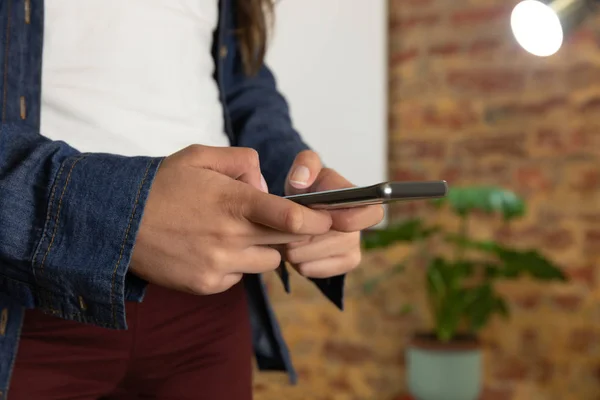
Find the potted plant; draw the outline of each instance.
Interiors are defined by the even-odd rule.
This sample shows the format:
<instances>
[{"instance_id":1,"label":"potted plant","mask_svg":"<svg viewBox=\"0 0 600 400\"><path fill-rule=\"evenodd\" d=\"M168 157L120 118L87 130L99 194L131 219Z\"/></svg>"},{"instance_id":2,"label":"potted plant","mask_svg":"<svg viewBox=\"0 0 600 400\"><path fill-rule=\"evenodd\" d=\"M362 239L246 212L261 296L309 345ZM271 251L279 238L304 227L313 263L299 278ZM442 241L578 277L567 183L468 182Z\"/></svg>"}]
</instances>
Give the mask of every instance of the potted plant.
<instances>
[{"instance_id":1,"label":"potted plant","mask_svg":"<svg viewBox=\"0 0 600 400\"><path fill-rule=\"evenodd\" d=\"M399 242L408 242L419 244L413 250L426 249L423 253L427 267L425 291L433 322L432 331L415 334L407 350L407 382L411 394L419 400L474 400L479 397L482 385L482 359L477 334L490 320L494 315L509 316L507 302L494 286L497 281L528 276L534 279L548 281L554 280L563 281L567 279L559 268L535 249L523 249L507 246L497 242L480 240L472 236L469 231L469 220L474 213L483 213L498 216L507 224L523 215L525 211L524 201L511 191L493 187L459 187L450 189L447 197L433 202L437 209L448 208L457 217L459 222L457 231L449 231L440 226L426 223L425 219L415 218L378 230L366 233L363 238L363 247L367 250L381 249ZM372 290L377 279L365 283L365 290ZM405 263L401 262L391 271L399 271Z\"/></svg>"}]
</instances>

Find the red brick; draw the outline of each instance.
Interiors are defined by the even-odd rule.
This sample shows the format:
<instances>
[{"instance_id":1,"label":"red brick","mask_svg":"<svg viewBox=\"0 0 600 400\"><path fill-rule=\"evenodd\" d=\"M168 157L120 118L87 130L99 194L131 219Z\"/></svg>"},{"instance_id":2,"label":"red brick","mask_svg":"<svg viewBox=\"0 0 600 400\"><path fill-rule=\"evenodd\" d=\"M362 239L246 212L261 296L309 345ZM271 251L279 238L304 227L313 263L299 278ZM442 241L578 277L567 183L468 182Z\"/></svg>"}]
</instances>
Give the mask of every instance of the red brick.
<instances>
[{"instance_id":1,"label":"red brick","mask_svg":"<svg viewBox=\"0 0 600 400\"><path fill-rule=\"evenodd\" d=\"M511 357L504 359L498 359L494 361L494 377L498 380L504 382L517 381L521 381L525 379L528 375L528 371L522 360L515 357Z\"/></svg>"},{"instance_id":2,"label":"red brick","mask_svg":"<svg viewBox=\"0 0 600 400\"><path fill-rule=\"evenodd\" d=\"M504 161L501 162L483 165L475 165L468 170L468 174L466 174L471 180L476 181L480 184L508 185L512 185L512 176L510 166Z\"/></svg>"},{"instance_id":3,"label":"red brick","mask_svg":"<svg viewBox=\"0 0 600 400\"><path fill-rule=\"evenodd\" d=\"M563 311L572 312L576 311L581 305L583 301L582 295L570 294L561 294L552 296L552 301L555 306Z\"/></svg>"},{"instance_id":4,"label":"red brick","mask_svg":"<svg viewBox=\"0 0 600 400\"><path fill-rule=\"evenodd\" d=\"M590 327L584 327L575 329L570 332L568 346L571 351L575 353L579 353L584 354L589 352L593 347L598 346L600 339L600 333L596 330Z\"/></svg>"},{"instance_id":5,"label":"red brick","mask_svg":"<svg viewBox=\"0 0 600 400\"><path fill-rule=\"evenodd\" d=\"M299 380L302 381L306 382L308 380L312 377L313 369L308 367L308 366L301 365L297 367L297 375Z\"/></svg>"},{"instance_id":6,"label":"red brick","mask_svg":"<svg viewBox=\"0 0 600 400\"><path fill-rule=\"evenodd\" d=\"M463 175L463 169L459 167L453 166L449 166L444 168L440 174L440 179L444 179L450 183L460 180Z\"/></svg>"},{"instance_id":7,"label":"red brick","mask_svg":"<svg viewBox=\"0 0 600 400\"><path fill-rule=\"evenodd\" d=\"M587 229L584 234L584 248L586 255L596 255L600 254L600 229Z\"/></svg>"},{"instance_id":8,"label":"red brick","mask_svg":"<svg viewBox=\"0 0 600 400\"><path fill-rule=\"evenodd\" d=\"M461 26L465 25L484 24L489 23L492 21L502 21L507 20L511 11L511 7L508 5L503 5L501 6L494 6L483 8L473 8L467 9L457 12L451 16L451 20L452 24Z\"/></svg>"},{"instance_id":9,"label":"red brick","mask_svg":"<svg viewBox=\"0 0 600 400\"><path fill-rule=\"evenodd\" d=\"M413 123L421 123L425 124L429 127L433 127L456 131L463 129L468 126L478 122L478 115L472 104L468 103L457 103L456 107L449 110L443 110L433 106L429 107L425 106L416 110L407 110L403 112L403 118L409 126Z\"/></svg>"},{"instance_id":10,"label":"red brick","mask_svg":"<svg viewBox=\"0 0 600 400\"><path fill-rule=\"evenodd\" d=\"M505 387L501 387L495 388L485 387L482 392L480 400L512 400L514 395L514 391L511 387L507 387L503 386Z\"/></svg>"},{"instance_id":11,"label":"red brick","mask_svg":"<svg viewBox=\"0 0 600 400\"><path fill-rule=\"evenodd\" d=\"M555 367L551 360L545 357L540 359L536 360L532 368L532 375L534 376L534 380L538 383L545 384L549 384L552 380L554 376L555 372Z\"/></svg>"},{"instance_id":12,"label":"red brick","mask_svg":"<svg viewBox=\"0 0 600 400\"><path fill-rule=\"evenodd\" d=\"M541 296L536 293L530 294L517 296L512 300L516 305L525 310L531 310L537 308L541 302Z\"/></svg>"},{"instance_id":13,"label":"red brick","mask_svg":"<svg viewBox=\"0 0 600 400\"><path fill-rule=\"evenodd\" d=\"M595 224L600 223L600 213L594 212L583 212L579 214L578 213L578 218L586 223L593 224Z\"/></svg>"},{"instance_id":14,"label":"red brick","mask_svg":"<svg viewBox=\"0 0 600 400\"><path fill-rule=\"evenodd\" d=\"M507 93L516 92L520 92L524 89L526 81L526 73L522 70L500 69L487 68L485 69L461 70L452 70L448 72L447 79L448 84L454 89L458 91L472 92L480 94Z\"/></svg>"},{"instance_id":15,"label":"red brick","mask_svg":"<svg viewBox=\"0 0 600 400\"><path fill-rule=\"evenodd\" d=\"M490 108L486 113L493 116L499 115L501 119L516 118L538 118L546 115L554 110L564 108L568 103L568 99L563 96L555 96L538 102L528 103L516 102Z\"/></svg>"},{"instance_id":16,"label":"red brick","mask_svg":"<svg viewBox=\"0 0 600 400\"><path fill-rule=\"evenodd\" d=\"M579 266L567 268L565 272L571 281L579 282L591 287L595 286L596 278L596 267L592 265L587 265L585 266Z\"/></svg>"},{"instance_id":17,"label":"red brick","mask_svg":"<svg viewBox=\"0 0 600 400\"><path fill-rule=\"evenodd\" d=\"M596 84L600 83L600 68L592 64L585 62L576 64L567 70L566 79L569 89L583 88L587 88Z\"/></svg>"},{"instance_id":18,"label":"red brick","mask_svg":"<svg viewBox=\"0 0 600 400\"><path fill-rule=\"evenodd\" d=\"M353 388L349 381L347 377L343 376L339 376L335 378L328 381L328 388L337 393L353 393Z\"/></svg>"},{"instance_id":19,"label":"red brick","mask_svg":"<svg viewBox=\"0 0 600 400\"><path fill-rule=\"evenodd\" d=\"M522 107L523 112L530 115L542 115L546 114L552 110L558 108L565 107L568 103L567 97L563 96L555 96L543 100L539 102L527 104Z\"/></svg>"},{"instance_id":20,"label":"red brick","mask_svg":"<svg viewBox=\"0 0 600 400\"><path fill-rule=\"evenodd\" d=\"M594 376L597 382L600 382L600 365L598 365L598 366L594 368L594 372L593 376Z\"/></svg>"},{"instance_id":21,"label":"red brick","mask_svg":"<svg viewBox=\"0 0 600 400\"><path fill-rule=\"evenodd\" d=\"M541 242L542 248L546 248L551 249L555 251L565 250L571 247L575 242L574 236L572 232L564 228L549 228L549 231L545 232L542 238Z\"/></svg>"},{"instance_id":22,"label":"red brick","mask_svg":"<svg viewBox=\"0 0 600 400\"><path fill-rule=\"evenodd\" d=\"M496 39L478 39L470 44L468 50L471 55L475 55L496 50L501 47L501 42Z\"/></svg>"},{"instance_id":23,"label":"red brick","mask_svg":"<svg viewBox=\"0 0 600 400\"><path fill-rule=\"evenodd\" d=\"M525 146L525 135L521 133L507 133L498 135L483 137L475 137L459 142L456 146L456 151L458 155L471 157L476 159L494 155L512 158L517 157L524 157L527 153Z\"/></svg>"},{"instance_id":24,"label":"red brick","mask_svg":"<svg viewBox=\"0 0 600 400\"><path fill-rule=\"evenodd\" d=\"M546 171L542 167L534 165L535 166L526 166L518 167L515 172L516 189L521 192L526 191L533 191L537 192L542 191L547 191L554 186Z\"/></svg>"},{"instance_id":25,"label":"red brick","mask_svg":"<svg viewBox=\"0 0 600 400\"><path fill-rule=\"evenodd\" d=\"M551 128L541 128L535 133L536 143L537 147L542 148L550 149L553 151L559 151L564 149L564 138L558 130Z\"/></svg>"},{"instance_id":26,"label":"red brick","mask_svg":"<svg viewBox=\"0 0 600 400\"><path fill-rule=\"evenodd\" d=\"M529 358L532 354L536 354L538 348L537 343L539 339L539 333L536 329L530 328L525 328L521 333L521 344L520 346L521 350L521 354Z\"/></svg>"},{"instance_id":27,"label":"red brick","mask_svg":"<svg viewBox=\"0 0 600 400\"><path fill-rule=\"evenodd\" d=\"M353 343L335 339L330 339L324 343L322 351L325 359L332 361L338 361L348 365L357 364L361 364L367 361L374 359L374 354L371 348L361 344Z\"/></svg>"},{"instance_id":28,"label":"red brick","mask_svg":"<svg viewBox=\"0 0 600 400\"><path fill-rule=\"evenodd\" d=\"M600 107L600 97L593 97L589 99L588 99L578 107L581 112L597 112Z\"/></svg>"},{"instance_id":29,"label":"red brick","mask_svg":"<svg viewBox=\"0 0 600 400\"><path fill-rule=\"evenodd\" d=\"M598 133L594 128L594 130L588 129L584 127L579 127L569 132L568 139L568 144L570 149L577 150L589 149L589 146L599 142L593 140Z\"/></svg>"},{"instance_id":30,"label":"red brick","mask_svg":"<svg viewBox=\"0 0 600 400\"><path fill-rule=\"evenodd\" d=\"M505 242L510 241L510 242L519 243L535 241L539 239L544 234L544 230L542 226L538 225L532 225L517 229L509 225L504 225L496 230L494 236L497 240Z\"/></svg>"},{"instance_id":31,"label":"red brick","mask_svg":"<svg viewBox=\"0 0 600 400\"><path fill-rule=\"evenodd\" d=\"M598 191L600 188L600 168L594 166L583 170L580 175L575 182L571 184L571 188L581 193L590 193Z\"/></svg>"},{"instance_id":32,"label":"red brick","mask_svg":"<svg viewBox=\"0 0 600 400\"><path fill-rule=\"evenodd\" d=\"M422 172L413 170L406 168L394 168L392 172L393 179L399 181L414 181L425 180L426 176Z\"/></svg>"},{"instance_id":33,"label":"red brick","mask_svg":"<svg viewBox=\"0 0 600 400\"><path fill-rule=\"evenodd\" d=\"M408 50L392 53L390 60L391 65L394 66L402 64L417 58L419 54L418 50L414 48Z\"/></svg>"},{"instance_id":34,"label":"red brick","mask_svg":"<svg viewBox=\"0 0 600 400\"><path fill-rule=\"evenodd\" d=\"M443 44L439 44L432 46L429 50L429 54L436 56L448 56L457 54L460 50L460 45L456 43L445 43Z\"/></svg>"},{"instance_id":35,"label":"red brick","mask_svg":"<svg viewBox=\"0 0 600 400\"><path fill-rule=\"evenodd\" d=\"M405 160L419 160L431 158L434 159L439 159L444 157L446 153L446 144L442 142L435 142L427 140L403 140L396 144L392 149L392 156L394 159Z\"/></svg>"},{"instance_id":36,"label":"red brick","mask_svg":"<svg viewBox=\"0 0 600 400\"><path fill-rule=\"evenodd\" d=\"M256 394L260 392L263 392L267 390L267 385L263 383L255 383L253 386L253 392Z\"/></svg>"},{"instance_id":37,"label":"red brick","mask_svg":"<svg viewBox=\"0 0 600 400\"><path fill-rule=\"evenodd\" d=\"M390 27L391 31L398 30L406 30L416 28L425 28L430 27L437 24L440 20L440 16L436 14L425 14L423 15L414 16L408 17L396 18L392 18L390 22Z\"/></svg>"},{"instance_id":38,"label":"red brick","mask_svg":"<svg viewBox=\"0 0 600 400\"><path fill-rule=\"evenodd\" d=\"M558 225L564 222L564 220L570 218L571 214L562 209L546 208L545 207L538 210L538 220L543 222L543 225L546 227L554 225Z\"/></svg>"},{"instance_id":39,"label":"red brick","mask_svg":"<svg viewBox=\"0 0 600 400\"><path fill-rule=\"evenodd\" d=\"M589 44L596 45L598 40L598 36L593 30L589 29L576 29L565 39L565 43L571 45Z\"/></svg>"},{"instance_id":40,"label":"red brick","mask_svg":"<svg viewBox=\"0 0 600 400\"><path fill-rule=\"evenodd\" d=\"M539 69L532 71L531 76L531 80L535 83L546 85L550 85L555 84L558 80L562 79L562 72L555 69L549 68L545 68L543 69Z\"/></svg>"}]
</instances>

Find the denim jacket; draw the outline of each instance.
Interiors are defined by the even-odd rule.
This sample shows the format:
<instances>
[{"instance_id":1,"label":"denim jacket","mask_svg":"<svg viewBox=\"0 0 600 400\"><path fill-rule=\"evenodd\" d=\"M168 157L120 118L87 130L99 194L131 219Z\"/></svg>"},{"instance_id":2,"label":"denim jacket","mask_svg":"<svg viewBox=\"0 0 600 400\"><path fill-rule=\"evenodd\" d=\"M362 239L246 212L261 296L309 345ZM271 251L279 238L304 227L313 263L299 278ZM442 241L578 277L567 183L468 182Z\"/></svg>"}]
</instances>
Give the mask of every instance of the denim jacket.
<instances>
[{"instance_id":1,"label":"denim jacket","mask_svg":"<svg viewBox=\"0 0 600 400\"><path fill-rule=\"evenodd\" d=\"M0 137L0 400L6 400L12 367L16 356L23 317L26 309L35 308L58 317L113 329L126 329L124 301L142 301L146 283L127 271L145 205L154 177L162 159L150 157L125 157L111 154L81 153L62 141L52 141L40 134L40 102L43 35L43 0L0 0L0 94L1 114ZM214 39L215 74L224 111L225 128L232 145L254 148L260 153L262 171L273 194L282 195L286 175L296 155L307 147L292 126L286 102L277 90L274 77L265 65L255 77L244 76L235 35L235 5L232 0L221 0L219 23ZM248 295L253 334L253 343L259 368L288 371L291 381L295 382L295 375L287 349L271 307L260 276L250 274L244 278ZM323 294L341 308L344 276L313 280ZM288 275L283 264L279 272L284 285L289 292Z\"/></svg>"}]
</instances>

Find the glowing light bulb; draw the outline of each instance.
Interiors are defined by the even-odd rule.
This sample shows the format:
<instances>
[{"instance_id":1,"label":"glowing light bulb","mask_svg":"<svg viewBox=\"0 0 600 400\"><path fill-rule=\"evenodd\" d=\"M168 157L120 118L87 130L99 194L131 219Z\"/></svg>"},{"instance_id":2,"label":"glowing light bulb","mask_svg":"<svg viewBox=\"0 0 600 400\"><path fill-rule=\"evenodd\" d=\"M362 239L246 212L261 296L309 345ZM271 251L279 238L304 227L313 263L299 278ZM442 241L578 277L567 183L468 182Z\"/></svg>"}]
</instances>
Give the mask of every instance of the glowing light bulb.
<instances>
[{"instance_id":1,"label":"glowing light bulb","mask_svg":"<svg viewBox=\"0 0 600 400\"><path fill-rule=\"evenodd\" d=\"M513 9L511 16L511 27L514 35L520 46L530 53L537 56L544 57L555 54L560 48L563 42L563 30L558 16L552 8L541 2L536 0L524 0Z\"/></svg>"}]
</instances>

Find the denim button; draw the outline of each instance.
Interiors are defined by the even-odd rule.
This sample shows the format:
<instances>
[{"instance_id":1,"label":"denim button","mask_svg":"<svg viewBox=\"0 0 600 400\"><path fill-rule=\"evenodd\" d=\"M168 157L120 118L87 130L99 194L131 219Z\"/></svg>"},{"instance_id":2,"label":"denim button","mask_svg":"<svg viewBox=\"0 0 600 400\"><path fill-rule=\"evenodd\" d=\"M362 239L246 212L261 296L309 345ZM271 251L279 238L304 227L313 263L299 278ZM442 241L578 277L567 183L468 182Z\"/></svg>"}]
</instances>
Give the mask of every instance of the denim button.
<instances>
[{"instance_id":1,"label":"denim button","mask_svg":"<svg viewBox=\"0 0 600 400\"><path fill-rule=\"evenodd\" d=\"M219 54L220 58L226 58L228 53L228 51L227 46L223 45L220 48Z\"/></svg>"}]
</instances>

